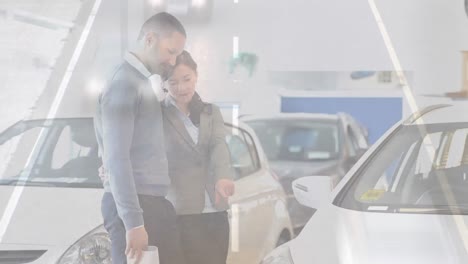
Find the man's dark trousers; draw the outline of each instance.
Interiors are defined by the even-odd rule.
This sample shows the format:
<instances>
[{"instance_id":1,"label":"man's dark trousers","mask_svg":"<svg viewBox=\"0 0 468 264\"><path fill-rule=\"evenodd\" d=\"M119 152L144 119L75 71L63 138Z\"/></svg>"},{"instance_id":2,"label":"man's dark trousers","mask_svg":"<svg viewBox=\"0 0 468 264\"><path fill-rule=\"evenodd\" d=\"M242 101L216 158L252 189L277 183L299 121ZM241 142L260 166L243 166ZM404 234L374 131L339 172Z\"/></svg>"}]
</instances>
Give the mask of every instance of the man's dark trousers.
<instances>
[{"instance_id":1,"label":"man's dark trousers","mask_svg":"<svg viewBox=\"0 0 468 264\"><path fill-rule=\"evenodd\" d=\"M177 217L173 205L165 197L161 197L142 195L138 195L139 201L142 210L144 211L143 216L145 224L145 228L148 234L149 240L149 245L158 247L160 260L160 264L185 264L184 255L181 246L179 233L177 227ZM114 199L111 193L106 192L103 197L101 209L104 220L104 226L108 232L111 238L112 264L127 264L125 252L126 246L126 233L124 225L121 219L118 215Z\"/></svg>"}]
</instances>

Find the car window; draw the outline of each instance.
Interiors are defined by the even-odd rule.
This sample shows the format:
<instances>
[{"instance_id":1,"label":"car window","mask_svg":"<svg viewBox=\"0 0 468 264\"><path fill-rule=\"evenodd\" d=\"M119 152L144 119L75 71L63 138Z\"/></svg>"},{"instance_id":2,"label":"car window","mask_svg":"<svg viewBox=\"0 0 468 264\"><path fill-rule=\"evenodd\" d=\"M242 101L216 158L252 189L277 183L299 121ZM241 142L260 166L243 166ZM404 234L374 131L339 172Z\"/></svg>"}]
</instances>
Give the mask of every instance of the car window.
<instances>
[{"instance_id":1,"label":"car window","mask_svg":"<svg viewBox=\"0 0 468 264\"><path fill-rule=\"evenodd\" d=\"M53 182L73 184L77 186L90 186L99 187L101 182L98 176L98 169L101 165L101 160L98 156L98 149L97 142L95 137L93 124L91 120L87 120L80 122L71 122L64 124L57 124L56 129L56 134L50 143L50 150L44 155L50 155L50 162L42 166L45 168L50 167L50 173L44 181L48 179Z\"/></svg>"},{"instance_id":2,"label":"car window","mask_svg":"<svg viewBox=\"0 0 468 264\"><path fill-rule=\"evenodd\" d=\"M275 120L264 120L246 121L256 133L269 160L299 161L326 160L332 159L338 156L340 146L337 125L336 121L308 120L297 120L293 119L283 120Z\"/></svg>"},{"instance_id":3,"label":"car window","mask_svg":"<svg viewBox=\"0 0 468 264\"><path fill-rule=\"evenodd\" d=\"M447 153L445 165L446 168L450 168L457 167L463 164L468 164L468 141L467 137L468 133L468 129L461 129L454 132L451 139L451 143L449 149ZM464 144L457 144L457 142L464 142Z\"/></svg>"},{"instance_id":4,"label":"car window","mask_svg":"<svg viewBox=\"0 0 468 264\"><path fill-rule=\"evenodd\" d=\"M414 173L416 174L420 174L424 177L426 177L435 165L435 158L436 152L433 146L440 146L440 142L442 133L434 133L426 136L422 142L421 146L419 148L418 154L416 159Z\"/></svg>"},{"instance_id":5,"label":"car window","mask_svg":"<svg viewBox=\"0 0 468 264\"><path fill-rule=\"evenodd\" d=\"M357 192L363 193L367 190L371 189L372 190L379 190L387 192L395 192L395 188L399 183L402 175L406 167L411 156L416 150L416 142L409 148L408 152L402 152L395 156L392 161L388 163L386 168L382 170L380 177L375 185L367 186L365 184L358 186L362 190Z\"/></svg>"},{"instance_id":6,"label":"car window","mask_svg":"<svg viewBox=\"0 0 468 264\"><path fill-rule=\"evenodd\" d=\"M101 160L98 156L97 146L97 142L95 138L92 119L68 119L64 120L44 121L34 121L30 122L26 121L18 128L14 128L10 129L0 136L1 147L14 145L16 138L20 138L18 145L14 149L3 174L1 184L13 184L20 182L30 185L42 185L62 187L76 187L101 188L102 184L98 176L98 169L101 164ZM26 162L31 155L31 171L24 170ZM26 146L35 146L36 151L32 152L32 148ZM26 171L26 177L20 173ZM30 136L31 132L35 135Z\"/></svg>"},{"instance_id":7,"label":"car window","mask_svg":"<svg viewBox=\"0 0 468 264\"><path fill-rule=\"evenodd\" d=\"M93 147L97 147L95 145L89 146L81 144L80 145L76 138L77 136L69 125L64 127L60 133L57 144L56 144L53 152L52 163L52 169L60 169L69 161L77 158L89 156Z\"/></svg>"},{"instance_id":8,"label":"car window","mask_svg":"<svg viewBox=\"0 0 468 264\"><path fill-rule=\"evenodd\" d=\"M21 173L27 165L27 162L29 158L34 146L42 129L42 122L38 123L31 123L29 126L24 124L18 124L4 132L0 137L0 179L7 179L15 177L19 177ZM44 128L45 133L47 134L48 128ZM34 165L30 160L30 166Z\"/></svg>"},{"instance_id":9,"label":"car window","mask_svg":"<svg viewBox=\"0 0 468 264\"><path fill-rule=\"evenodd\" d=\"M236 177L238 179L245 177L256 171L256 166L251 154L250 150L243 136L243 132L236 128L230 127L227 130L226 142L230 152L232 165L235 171Z\"/></svg>"},{"instance_id":10,"label":"car window","mask_svg":"<svg viewBox=\"0 0 468 264\"><path fill-rule=\"evenodd\" d=\"M257 150L257 149L250 134L244 131L243 130L243 135L249 149L250 153L252 159L254 164L253 164L256 170L260 169L261 165L260 164L259 156Z\"/></svg>"},{"instance_id":11,"label":"car window","mask_svg":"<svg viewBox=\"0 0 468 264\"><path fill-rule=\"evenodd\" d=\"M348 184L338 196L341 206L348 208L360 210L390 210L394 212L407 212L417 208L428 208L432 210L441 210L446 213L457 213L446 209L468 205L468 123L459 124L440 124L404 126L390 137L375 153L357 173L356 178ZM462 208L461 212L468 215L468 211Z\"/></svg>"}]
</instances>

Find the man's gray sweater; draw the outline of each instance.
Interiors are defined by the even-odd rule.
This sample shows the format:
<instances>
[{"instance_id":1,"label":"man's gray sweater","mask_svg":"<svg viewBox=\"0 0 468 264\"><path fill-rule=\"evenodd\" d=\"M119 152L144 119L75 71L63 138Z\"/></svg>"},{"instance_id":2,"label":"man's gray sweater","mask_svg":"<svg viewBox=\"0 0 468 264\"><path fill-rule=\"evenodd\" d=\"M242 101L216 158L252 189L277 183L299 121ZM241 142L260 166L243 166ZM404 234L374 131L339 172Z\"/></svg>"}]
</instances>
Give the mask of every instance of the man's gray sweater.
<instances>
[{"instance_id":1,"label":"man's gray sweater","mask_svg":"<svg viewBox=\"0 0 468 264\"><path fill-rule=\"evenodd\" d=\"M118 213L127 230L144 225L142 210L139 204L138 195L166 196L170 182L168 174L168 166L164 143L162 114L160 104L151 86L147 70L141 68L142 64L130 53L126 61L120 66L109 83L100 96L95 121L96 134L105 167L108 171L109 181L104 183L105 192L111 192L115 200Z\"/></svg>"}]
</instances>

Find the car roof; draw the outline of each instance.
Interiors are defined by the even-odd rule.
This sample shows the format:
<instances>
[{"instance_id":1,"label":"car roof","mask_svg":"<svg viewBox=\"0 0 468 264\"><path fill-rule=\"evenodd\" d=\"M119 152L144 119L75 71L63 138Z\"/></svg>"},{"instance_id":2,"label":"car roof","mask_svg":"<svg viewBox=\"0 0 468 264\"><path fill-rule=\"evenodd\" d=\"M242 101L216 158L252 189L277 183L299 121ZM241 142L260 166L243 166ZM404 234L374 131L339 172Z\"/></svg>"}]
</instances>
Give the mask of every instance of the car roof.
<instances>
[{"instance_id":1,"label":"car roof","mask_svg":"<svg viewBox=\"0 0 468 264\"><path fill-rule=\"evenodd\" d=\"M277 113L279 114L271 115L248 115L241 117L241 120L245 122L261 120L295 120L302 119L306 120L327 121L337 121L339 118L338 114L311 113Z\"/></svg>"},{"instance_id":2,"label":"car roof","mask_svg":"<svg viewBox=\"0 0 468 264\"><path fill-rule=\"evenodd\" d=\"M431 106L432 110L428 111L418 118L414 120L411 124L416 124L417 122L421 122L424 124L432 124L455 123L459 123L468 122L468 104L458 104L456 105L437 105Z\"/></svg>"}]
</instances>

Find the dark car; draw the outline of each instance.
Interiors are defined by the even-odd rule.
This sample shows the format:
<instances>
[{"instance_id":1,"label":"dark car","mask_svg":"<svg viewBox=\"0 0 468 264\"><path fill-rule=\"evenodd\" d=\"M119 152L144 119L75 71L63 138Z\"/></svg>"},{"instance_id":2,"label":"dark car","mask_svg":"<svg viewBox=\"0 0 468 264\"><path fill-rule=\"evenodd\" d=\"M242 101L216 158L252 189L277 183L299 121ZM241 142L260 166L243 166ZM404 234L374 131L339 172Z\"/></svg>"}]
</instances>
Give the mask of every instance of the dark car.
<instances>
[{"instance_id":1,"label":"dark car","mask_svg":"<svg viewBox=\"0 0 468 264\"><path fill-rule=\"evenodd\" d=\"M347 114L341 113L335 115L321 114L304 114L281 114L276 116L264 117L245 116L241 119L254 129L269 160L272 168L279 178L288 196L288 206L294 229L298 231L302 228L312 215L314 211L299 204L293 196L291 184L295 179L306 176L330 176L335 186L345 174L368 148L367 130L358 123L354 118Z\"/></svg>"}]
</instances>

